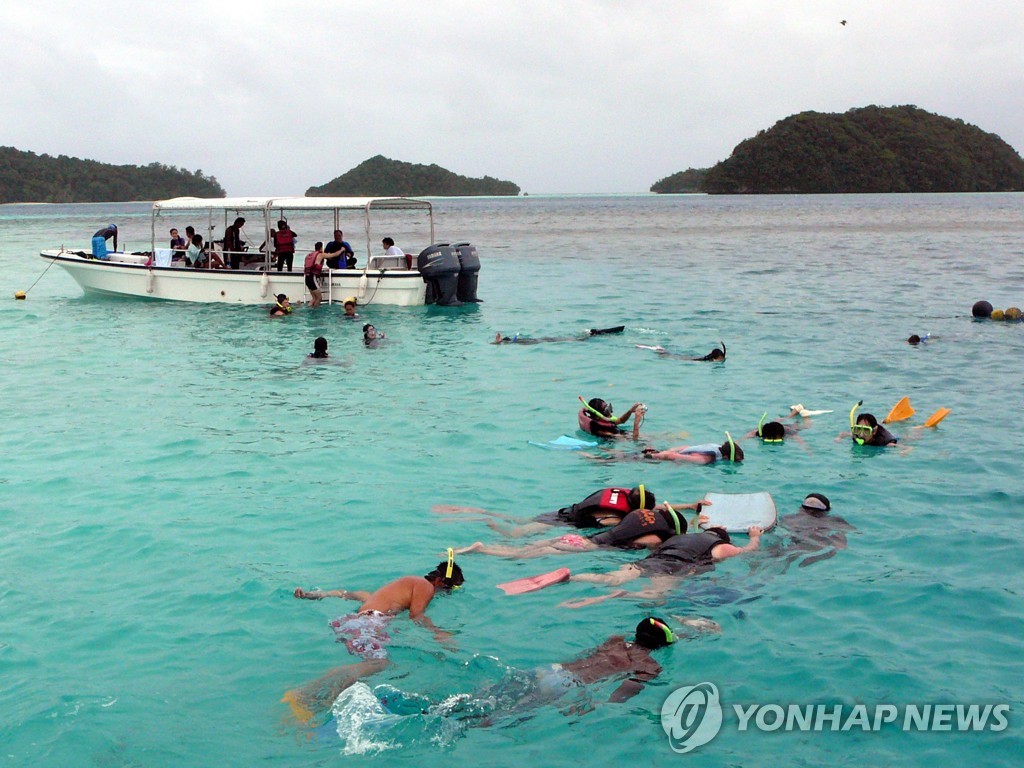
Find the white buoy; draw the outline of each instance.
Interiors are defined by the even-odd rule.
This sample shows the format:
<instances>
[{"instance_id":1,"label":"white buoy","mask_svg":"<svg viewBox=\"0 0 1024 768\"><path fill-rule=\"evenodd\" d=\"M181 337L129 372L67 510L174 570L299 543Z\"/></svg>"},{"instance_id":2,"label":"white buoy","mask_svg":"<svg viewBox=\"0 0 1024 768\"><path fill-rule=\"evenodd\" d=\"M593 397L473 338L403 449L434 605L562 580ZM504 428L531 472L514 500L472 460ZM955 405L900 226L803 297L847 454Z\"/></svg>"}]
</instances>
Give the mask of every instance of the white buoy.
<instances>
[{"instance_id":1,"label":"white buoy","mask_svg":"<svg viewBox=\"0 0 1024 768\"><path fill-rule=\"evenodd\" d=\"M261 281L261 297L266 298L268 294L269 290L269 274L265 271L262 276Z\"/></svg>"},{"instance_id":2,"label":"white buoy","mask_svg":"<svg viewBox=\"0 0 1024 768\"><path fill-rule=\"evenodd\" d=\"M150 269L147 276L146 289L147 293L152 294L154 291L155 275L152 269Z\"/></svg>"},{"instance_id":3,"label":"white buoy","mask_svg":"<svg viewBox=\"0 0 1024 768\"><path fill-rule=\"evenodd\" d=\"M364 298L367 290L368 283L368 279L365 271L361 276L358 286L357 295L359 299Z\"/></svg>"}]
</instances>

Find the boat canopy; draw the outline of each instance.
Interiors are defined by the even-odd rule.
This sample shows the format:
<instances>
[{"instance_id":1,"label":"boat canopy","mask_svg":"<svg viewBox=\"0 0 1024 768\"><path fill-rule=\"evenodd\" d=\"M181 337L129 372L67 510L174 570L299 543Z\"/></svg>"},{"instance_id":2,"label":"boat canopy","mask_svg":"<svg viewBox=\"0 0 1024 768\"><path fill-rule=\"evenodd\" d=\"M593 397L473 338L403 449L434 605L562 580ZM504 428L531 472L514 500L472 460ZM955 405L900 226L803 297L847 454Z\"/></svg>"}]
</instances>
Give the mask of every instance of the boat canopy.
<instances>
[{"instance_id":1,"label":"boat canopy","mask_svg":"<svg viewBox=\"0 0 1024 768\"><path fill-rule=\"evenodd\" d=\"M416 209L429 210L433 207L428 200L412 198L390 197L240 197L208 198L180 197L167 200L157 201L152 205L154 213L162 211L178 211L183 210L264 211L274 209L299 210L367 210L371 208L384 209Z\"/></svg>"}]
</instances>

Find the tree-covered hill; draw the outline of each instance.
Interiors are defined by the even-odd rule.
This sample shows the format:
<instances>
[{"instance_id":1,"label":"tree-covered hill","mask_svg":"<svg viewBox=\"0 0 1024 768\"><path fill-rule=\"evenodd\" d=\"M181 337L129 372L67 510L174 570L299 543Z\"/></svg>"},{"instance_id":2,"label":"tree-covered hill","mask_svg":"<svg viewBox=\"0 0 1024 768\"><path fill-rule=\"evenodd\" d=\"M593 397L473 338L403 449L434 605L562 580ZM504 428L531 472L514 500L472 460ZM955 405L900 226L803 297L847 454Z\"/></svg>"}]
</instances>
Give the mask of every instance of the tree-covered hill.
<instances>
[{"instance_id":1,"label":"tree-covered hill","mask_svg":"<svg viewBox=\"0 0 1024 768\"><path fill-rule=\"evenodd\" d=\"M306 192L307 196L466 196L493 195L517 195L521 189L516 184L486 176L476 179L459 175L433 164L429 166L393 160L378 155L365 161L346 173L321 186L310 187Z\"/></svg>"},{"instance_id":2,"label":"tree-covered hill","mask_svg":"<svg viewBox=\"0 0 1024 768\"><path fill-rule=\"evenodd\" d=\"M700 169L690 168L685 171L676 173L662 179L651 186L650 191L657 193L690 193L702 191L702 183L709 169Z\"/></svg>"},{"instance_id":3,"label":"tree-covered hill","mask_svg":"<svg viewBox=\"0 0 1024 768\"><path fill-rule=\"evenodd\" d=\"M998 136L959 120L940 116L912 106L885 107L869 106L838 114L806 112L791 116L739 144L730 157L709 169L701 187L707 193L863 193L886 192L983 192L1024 190L1024 161L1017 152Z\"/></svg>"},{"instance_id":4,"label":"tree-covered hill","mask_svg":"<svg viewBox=\"0 0 1024 768\"><path fill-rule=\"evenodd\" d=\"M146 166L114 165L64 156L38 155L11 147L0 147L0 203L27 202L59 203L145 201L183 196L224 197L226 193L214 177L154 162Z\"/></svg>"}]
</instances>

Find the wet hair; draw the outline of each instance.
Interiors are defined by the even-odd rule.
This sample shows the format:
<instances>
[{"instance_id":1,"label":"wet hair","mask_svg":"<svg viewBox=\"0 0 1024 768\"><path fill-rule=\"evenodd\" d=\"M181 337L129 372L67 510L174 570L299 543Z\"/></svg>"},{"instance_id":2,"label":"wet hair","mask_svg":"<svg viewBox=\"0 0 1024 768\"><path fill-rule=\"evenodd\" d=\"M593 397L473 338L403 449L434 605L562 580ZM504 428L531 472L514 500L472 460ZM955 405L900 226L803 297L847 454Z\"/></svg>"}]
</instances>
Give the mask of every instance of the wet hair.
<instances>
[{"instance_id":1,"label":"wet hair","mask_svg":"<svg viewBox=\"0 0 1024 768\"><path fill-rule=\"evenodd\" d=\"M630 510L642 509L653 509L656 504L656 498L654 494L645 487L644 492L644 506L641 508L641 496L639 487L630 490L627 499Z\"/></svg>"},{"instance_id":2,"label":"wet hair","mask_svg":"<svg viewBox=\"0 0 1024 768\"><path fill-rule=\"evenodd\" d=\"M382 244L387 247L395 246L394 240L390 237L386 237L382 239Z\"/></svg>"},{"instance_id":3,"label":"wet hair","mask_svg":"<svg viewBox=\"0 0 1024 768\"><path fill-rule=\"evenodd\" d=\"M343 302L343 307L347 307L352 304L353 308L357 306L357 302L352 299L348 299Z\"/></svg>"},{"instance_id":4,"label":"wet hair","mask_svg":"<svg viewBox=\"0 0 1024 768\"><path fill-rule=\"evenodd\" d=\"M611 404L599 398L594 398L587 402L589 407L609 418L613 415Z\"/></svg>"},{"instance_id":5,"label":"wet hair","mask_svg":"<svg viewBox=\"0 0 1024 768\"><path fill-rule=\"evenodd\" d=\"M675 638L667 624L664 620L657 617L647 617L637 625L635 633L635 643L649 649L655 649L663 647L675 641Z\"/></svg>"},{"instance_id":6,"label":"wet hair","mask_svg":"<svg viewBox=\"0 0 1024 768\"><path fill-rule=\"evenodd\" d=\"M921 341L921 336L914 334L907 339L907 343L911 345L918 345Z\"/></svg>"},{"instance_id":7,"label":"wet hair","mask_svg":"<svg viewBox=\"0 0 1024 768\"><path fill-rule=\"evenodd\" d=\"M731 538L728 532L724 527L715 526L704 529L708 532L714 533L718 536L722 543L731 543Z\"/></svg>"},{"instance_id":8,"label":"wet hair","mask_svg":"<svg viewBox=\"0 0 1024 768\"><path fill-rule=\"evenodd\" d=\"M735 458L731 460L737 463L744 461L744 453L741 447L734 442L732 444L733 448L730 447L730 442L726 440L719 448L723 458L723 460L730 460L731 451L734 451Z\"/></svg>"},{"instance_id":9,"label":"wet hair","mask_svg":"<svg viewBox=\"0 0 1024 768\"><path fill-rule=\"evenodd\" d=\"M763 424L759 431L759 438L766 440L771 440L784 439L785 435L785 428L780 422L774 421Z\"/></svg>"},{"instance_id":10,"label":"wet hair","mask_svg":"<svg viewBox=\"0 0 1024 768\"><path fill-rule=\"evenodd\" d=\"M860 424L864 422L873 428L878 427L878 422L875 416L869 413L861 413L856 417L855 424Z\"/></svg>"},{"instance_id":11,"label":"wet hair","mask_svg":"<svg viewBox=\"0 0 1024 768\"><path fill-rule=\"evenodd\" d=\"M282 294L277 294L276 299L278 302L282 302L288 299L287 295L282 293Z\"/></svg>"},{"instance_id":12,"label":"wet hair","mask_svg":"<svg viewBox=\"0 0 1024 768\"><path fill-rule=\"evenodd\" d=\"M317 337L314 342L314 351L311 357L320 358L324 358L328 356L328 343L325 337Z\"/></svg>"},{"instance_id":13,"label":"wet hair","mask_svg":"<svg viewBox=\"0 0 1024 768\"><path fill-rule=\"evenodd\" d=\"M453 563L452 568L452 575L450 579L446 577L448 561L443 559L434 570L424 576L428 580L440 579L443 582L444 588L449 589L460 586L464 583L464 578L462 570L458 565Z\"/></svg>"}]
</instances>

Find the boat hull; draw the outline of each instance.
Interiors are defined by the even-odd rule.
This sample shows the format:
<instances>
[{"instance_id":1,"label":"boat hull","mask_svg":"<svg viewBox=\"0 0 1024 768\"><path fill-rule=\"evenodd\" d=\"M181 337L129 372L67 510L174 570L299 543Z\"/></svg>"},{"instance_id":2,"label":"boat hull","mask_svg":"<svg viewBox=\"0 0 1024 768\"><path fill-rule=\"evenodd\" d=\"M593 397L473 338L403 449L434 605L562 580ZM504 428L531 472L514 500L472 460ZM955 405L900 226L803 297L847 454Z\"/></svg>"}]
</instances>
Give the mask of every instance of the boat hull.
<instances>
[{"instance_id":1,"label":"boat hull","mask_svg":"<svg viewBox=\"0 0 1024 768\"><path fill-rule=\"evenodd\" d=\"M192 269L180 266L159 267L129 262L130 254L123 260L102 261L67 252L54 250L40 252L42 258L61 267L88 293L173 301L238 304L266 304L282 292L294 302L307 300L308 294L302 272ZM426 285L418 270L396 269L376 270L334 270L323 278L323 300L341 301L346 296L356 296L360 303L402 306L425 305ZM136 259L141 263L146 257Z\"/></svg>"}]
</instances>

